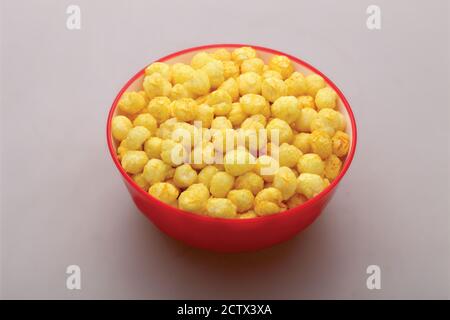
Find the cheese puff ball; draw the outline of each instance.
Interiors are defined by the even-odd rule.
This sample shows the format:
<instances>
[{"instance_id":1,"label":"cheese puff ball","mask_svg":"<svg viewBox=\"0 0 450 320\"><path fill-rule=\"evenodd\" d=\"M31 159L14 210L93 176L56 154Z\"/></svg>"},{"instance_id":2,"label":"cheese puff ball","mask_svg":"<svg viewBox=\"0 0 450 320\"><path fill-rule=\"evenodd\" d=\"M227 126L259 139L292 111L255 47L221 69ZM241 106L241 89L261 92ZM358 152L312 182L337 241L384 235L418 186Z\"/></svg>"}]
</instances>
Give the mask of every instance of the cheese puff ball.
<instances>
[{"instance_id":1,"label":"cheese puff ball","mask_svg":"<svg viewBox=\"0 0 450 320\"><path fill-rule=\"evenodd\" d=\"M211 127L213 129L232 129L233 127L232 123L231 122L228 118L223 116L218 116L220 117L217 117L212 120Z\"/></svg>"},{"instance_id":2,"label":"cheese puff ball","mask_svg":"<svg viewBox=\"0 0 450 320\"><path fill-rule=\"evenodd\" d=\"M209 62L201 68L208 76L211 88L215 89L219 87L224 81L225 80L224 76L224 72L223 63L218 60L214 60Z\"/></svg>"},{"instance_id":3,"label":"cheese puff ball","mask_svg":"<svg viewBox=\"0 0 450 320\"><path fill-rule=\"evenodd\" d=\"M278 135L278 140L279 144L286 143L284 142L289 143L292 141L293 137L293 133L291 128L287 122L281 119L275 118L274 118L267 124L266 128L268 135L268 139L272 142L276 139L276 135Z\"/></svg>"},{"instance_id":4,"label":"cheese puff ball","mask_svg":"<svg viewBox=\"0 0 450 320\"><path fill-rule=\"evenodd\" d=\"M243 212L247 211L253 207L254 195L249 190L245 189L241 189L239 190L232 190L228 193L227 198L236 206L237 210L237 212Z\"/></svg>"},{"instance_id":5,"label":"cheese puff ball","mask_svg":"<svg viewBox=\"0 0 450 320\"><path fill-rule=\"evenodd\" d=\"M166 80L171 81L171 68L168 64L160 62L156 62L151 64L145 69L145 74L146 76L151 75L155 73L158 73L162 75Z\"/></svg>"},{"instance_id":6,"label":"cheese puff ball","mask_svg":"<svg viewBox=\"0 0 450 320\"><path fill-rule=\"evenodd\" d=\"M208 165L201 170L198 175L198 182L203 184L209 189L210 187L210 183L212 178L219 170L218 168L213 165Z\"/></svg>"},{"instance_id":7,"label":"cheese puff ball","mask_svg":"<svg viewBox=\"0 0 450 320\"><path fill-rule=\"evenodd\" d=\"M121 97L118 103L118 108L122 111L129 114L135 114L142 110L145 107L146 103L145 99L142 95L137 92L125 92Z\"/></svg>"},{"instance_id":8,"label":"cheese puff ball","mask_svg":"<svg viewBox=\"0 0 450 320\"><path fill-rule=\"evenodd\" d=\"M226 49L222 48L215 51L211 54L213 58L223 61L227 61L231 60L231 53Z\"/></svg>"},{"instance_id":9,"label":"cheese puff ball","mask_svg":"<svg viewBox=\"0 0 450 320\"><path fill-rule=\"evenodd\" d=\"M322 117L319 115L318 115L311 121L310 128L311 126L311 131L320 130L325 132L331 137L334 135L335 131L335 130L332 125L328 120L323 117Z\"/></svg>"},{"instance_id":10,"label":"cheese puff ball","mask_svg":"<svg viewBox=\"0 0 450 320\"><path fill-rule=\"evenodd\" d=\"M199 96L205 95L209 93L211 87L208 75L205 71L201 70L195 70L191 78L187 81L184 84L189 93L194 95Z\"/></svg>"},{"instance_id":11,"label":"cheese puff ball","mask_svg":"<svg viewBox=\"0 0 450 320\"><path fill-rule=\"evenodd\" d=\"M170 118L160 124L159 128L157 130L156 135L162 139L172 139L172 134L175 129L178 122L176 118Z\"/></svg>"},{"instance_id":12,"label":"cheese puff ball","mask_svg":"<svg viewBox=\"0 0 450 320\"><path fill-rule=\"evenodd\" d=\"M145 99L145 105L148 105L149 99L147 95L144 90L141 90L137 92ZM146 108L142 109L145 110L145 109Z\"/></svg>"},{"instance_id":13,"label":"cheese puff ball","mask_svg":"<svg viewBox=\"0 0 450 320\"><path fill-rule=\"evenodd\" d=\"M235 78L239 76L239 67L235 62L231 61L223 61L224 73L224 78L227 79L231 78Z\"/></svg>"},{"instance_id":14,"label":"cheese puff ball","mask_svg":"<svg viewBox=\"0 0 450 320\"><path fill-rule=\"evenodd\" d=\"M118 148L117 149L118 159L121 160L126 152L129 151L129 150L126 145L126 140L123 140L120 144Z\"/></svg>"},{"instance_id":15,"label":"cheese puff ball","mask_svg":"<svg viewBox=\"0 0 450 320\"><path fill-rule=\"evenodd\" d=\"M325 80L320 76L316 74L311 74L305 77L307 89L307 94L313 97L315 97L318 91L326 86Z\"/></svg>"},{"instance_id":16,"label":"cheese puff ball","mask_svg":"<svg viewBox=\"0 0 450 320\"><path fill-rule=\"evenodd\" d=\"M257 74L262 74L263 72L264 65L264 61L258 58L252 58L243 61L240 67L241 73L252 72L259 73Z\"/></svg>"},{"instance_id":17,"label":"cheese puff ball","mask_svg":"<svg viewBox=\"0 0 450 320\"><path fill-rule=\"evenodd\" d=\"M285 80L285 83L287 87L287 95L294 96L301 96L305 94L306 94L307 90L306 80L303 74L302 74L298 72L293 72L290 76L290 77Z\"/></svg>"},{"instance_id":18,"label":"cheese puff ball","mask_svg":"<svg viewBox=\"0 0 450 320\"><path fill-rule=\"evenodd\" d=\"M310 173L301 173L297 179L297 192L305 196L310 199L325 189L326 183L323 178L319 175Z\"/></svg>"},{"instance_id":19,"label":"cheese puff ball","mask_svg":"<svg viewBox=\"0 0 450 320\"><path fill-rule=\"evenodd\" d=\"M126 145L129 150L141 150L144 143L151 135L150 131L146 128L142 126L138 126L129 130L127 137L124 141L126 141Z\"/></svg>"},{"instance_id":20,"label":"cheese puff ball","mask_svg":"<svg viewBox=\"0 0 450 320\"><path fill-rule=\"evenodd\" d=\"M272 186L277 189L281 191L282 195L282 199L285 200L289 199L291 196L295 194L297 188L297 184L296 177L292 170L287 167L280 167L275 174L273 180Z\"/></svg>"},{"instance_id":21,"label":"cheese puff ball","mask_svg":"<svg viewBox=\"0 0 450 320\"><path fill-rule=\"evenodd\" d=\"M272 157L268 155L262 155L257 159L256 164L255 172L260 175L265 182L272 182L274 176L276 172L279 168L280 166L279 162Z\"/></svg>"},{"instance_id":22,"label":"cheese puff ball","mask_svg":"<svg viewBox=\"0 0 450 320\"><path fill-rule=\"evenodd\" d=\"M296 97L292 96L284 96L279 98L272 104L271 108L271 112L274 117L281 119L288 123L292 123L296 121L301 113L298 107L298 101Z\"/></svg>"},{"instance_id":23,"label":"cheese puff ball","mask_svg":"<svg viewBox=\"0 0 450 320\"><path fill-rule=\"evenodd\" d=\"M138 173L140 174L134 174L132 177L133 181L141 188L145 190L148 190L150 186L150 185L146 179L144 177L142 173Z\"/></svg>"},{"instance_id":24,"label":"cheese puff ball","mask_svg":"<svg viewBox=\"0 0 450 320\"><path fill-rule=\"evenodd\" d=\"M300 115L295 122L295 126L298 131L303 132L311 132L311 122L315 119L317 115L317 111L311 108L304 108L300 110Z\"/></svg>"},{"instance_id":25,"label":"cheese puff ball","mask_svg":"<svg viewBox=\"0 0 450 320\"><path fill-rule=\"evenodd\" d=\"M314 98L308 95L302 95L302 96L297 97L299 105L298 103L299 109L308 108L316 109Z\"/></svg>"},{"instance_id":26,"label":"cheese puff ball","mask_svg":"<svg viewBox=\"0 0 450 320\"><path fill-rule=\"evenodd\" d=\"M172 88L169 97L172 101L184 98L191 98L191 96L187 89L186 89L184 85L180 84L175 84Z\"/></svg>"},{"instance_id":27,"label":"cheese puff ball","mask_svg":"<svg viewBox=\"0 0 450 320\"><path fill-rule=\"evenodd\" d=\"M281 211L282 195L281 191L274 187L270 187L260 191L255 198L255 204L254 209L255 213L259 216L264 216L273 214L277 213Z\"/></svg>"},{"instance_id":28,"label":"cheese puff ball","mask_svg":"<svg viewBox=\"0 0 450 320\"><path fill-rule=\"evenodd\" d=\"M325 164L321 157L316 154L312 153L302 155L298 161L297 168L300 173L311 173L316 174L322 176L324 172Z\"/></svg>"},{"instance_id":29,"label":"cheese puff ball","mask_svg":"<svg viewBox=\"0 0 450 320\"><path fill-rule=\"evenodd\" d=\"M257 216L254 211L249 211L238 215L238 218L241 219L247 219L256 218Z\"/></svg>"},{"instance_id":30,"label":"cheese puff ball","mask_svg":"<svg viewBox=\"0 0 450 320\"><path fill-rule=\"evenodd\" d=\"M241 65L243 61L248 60L246 59L256 58L256 52L253 48L249 47L241 47L232 51L231 57L234 62L238 65L240 66Z\"/></svg>"},{"instance_id":31,"label":"cheese puff ball","mask_svg":"<svg viewBox=\"0 0 450 320\"><path fill-rule=\"evenodd\" d=\"M124 140L127 136L129 131L133 128L133 125L131 121L127 117L120 115L119 116L115 116L112 120L111 125L111 129L113 137L117 140L120 141Z\"/></svg>"},{"instance_id":32,"label":"cheese puff ball","mask_svg":"<svg viewBox=\"0 0 450 320\"><path fill-rule=\"evenodd\" d=\"M206 210L206 205L210 195L209 191L206 186L200 183L198 183L190 186L184 191L180 195L178 199L178 205L181 210L203 214Z\"/></svg>"},{"instance_id":33,"label":"cheese puff ball","mask_svg":"<svg viewBox=\"0 0 450 320\"><path fill-rule=\"evenodd\" d=\"M243 121L247 118L247 115L243 110L240 103L237 102L232 104L232 108L229 114L228 113L228 118L232 124L232 125L236 127L241 125Z\"/></svg>"},{"instance_id":34,"label":"cheese puff ball","mask_svg":"<svg viewBox=\"0 0 450 320\"><path fill-rule=\"evenodd\" d=\"M195 110L197 105L196 101L190 98L184 98L172 102L171 105L173 116L175 116L179 122L180 121L189 122L195 119Z\"/></svg>"},{"instance_id":35,"label":"cheese puff ball","mask_svg":"<svg viewBox=\"0 0 450 320\"><path fill-rule=\"evenodd\" d=\"M144 146L144 150L150 159L155 158L160 159L161 149L162 139L158 137L150 137L149 139L145 141Z\"/></svg>"},{"instance_id":36,"label":"cheese puff ball","mask_svg":"<svg viewBox=\"0 0 450 320\"><path fill-rule=\"evenodd\" d=\"M217 198L210 198L207 202L206 208L207 210L207 214L212 217L221 218L235 218L237 215L236 210L236 206L229 199Z\"/></svg>"},{"instance_id":37,"label":"cheese puff ball","mask_svg":"<svg viewBox=\"0 0 450 320\"><path fill-rule=\"evenodd\" d=\"M339 174L341 170L342 164L342 162L336 155L332 154L325 161L325 167L324 171L326 179L334 180Z\"/></svg>"},{"instance_id":38,"label":"cheese puff ball","mask_svg":"<svg viewBox=\"0 0 450 320\"><path fill-rule=\"evenodd\" d=\"M292 144L296 147L303 153L310 153L311 151L311 137L310 133L306 133L302 132L294 136L294 138Z\"/></svg>"},{"instance_id":39,"label":"cheese puff ball","mask_svg":"<svg viewBox=\"0 0 450 320\"><path fill-rule=\"evenodd\" d=\"M245 189L250 191L255 195L259 192L264 188L264 181L262 177L257 174L253 172L248 172L240 176L238 176L235 182L235 189Z\"/></svg>"},{"instance_id":40,"label":"cheese puff ball","mask_svg":"<svg viewBox=\"0 0 450 320\"><path fill-rule=\"evenodd\" d=\"M171 83L159 73L154 73L144 77L143 87L148 97L152 99L155 97L162 96L169 97L172 87Z\"/></svg>"},{"instance_id":41,"label":"cheese puff ball","mask_svg":"<svg viewBox=\"0 0 450 320\"><path fill-rule=\"evenodd\" d=\"M206 104L199 104L195 110L195 121L197 121L201 122L202 127L205 128L210 128L211 126L212 121L214 118L214 109L208 105Z\"/></svg>"},{"instance_id":42,"label":"cheese puff ball","mask_svg":"<svg viewBox=\"0 0 450 320\"><path fill-rule=\"evenodd\" d=\"M295 194L290 198L288 199L287 204L289 209L291 209L299 206L304 203L308 200L304 195L300 194Z\"/></svg>"},{"instance_id":43,"label":"cheese puff ball","mask_svg":"<svg viewBox=\"0 0 450 320\"><path fill-rule=\"evenodd\" d=\"M219 89L224 90L231 96L233 102L234 101L238 101L239 97L239 87L237 82L235 78L230 78L226 80L219 86Z\"/></svg>"},{"instance_id":44,"label":"cheese puff ball","mask_svg":"<svg viewBox=\"0 0 450 320\"><path fill-rule=\"evenodd\" d=\"M279 98L283 96L287 95L287 87L284 81L280 79L272 77L273 78L267 78L262 81L261 88L262 95L269 101L272 102L276 101Z\"/></svg>"},{"instance_id":45,"label":"cheese puff ball","mask_svg":"<svg viewBox=\"0 0 450 320\"><path fill-rule=\"evenodd\" d=\"M225 171L234 176L239 176L244 174L253 170L256 161L253 155L252 155L247 151L243 148L239 148L237 149L228 151L224 158L224 165Z\"/></svg>"},{"instance_id":46,"label":"cheese puff ball","mask_svg":"<svg viewBox=\"0 0 450 320\"><path fill-rule=\"evenodd\" d=\"M140 114L134 119L133 124L135 127L140 126L142 126L148 129L152 135L156 133L157 127L157 122L156 120L151 114L147 113L142 113L144 114Z\"/></svg>"},{"instance_id":47,"label":"cheese puff ball","mask_svg":"<svg viewBox=\"0 0 450 320\"><path fill-rule=\"evenodd\" d=\"M216 60L212 55L206 52L198 52L200 53L196 53L191 60L191 66L195 69L199 69L206 65L208 63Z\"/></svg>"},{"instance_id":48,"label":"cheese puff ball","mask_svg":"<svg viewBox=\"0 0 450 320\"><path fill-rule=\"evenodd\" d=\"M243 74L242 74L238 77L239 91L241 95L241 96L252 93L253 94L261 94L262 76L254 72L248 72Z\"/></svg>"},{"instance_id":49,"label":"cheese puff ball","mask_svg":"<svg viewBox=\"0 0 450 320\"><path fill-rule=\"evenodd\" d=\"M186 154L186 150L184 149L182 144L169 139L164 139L161 144L161 159L167 164L171 166L175 166L179 165L185 160Z\"/></svg>"},{"instance_id":50,"label":"cheese puff ball","mask_svg":"<svg viewBox=\"0 0 450 320\"><path fill-rule=\"evenodd\" d=\"M251 115L260 114L264 108L266 106L267 102L263 96L257 94L253 94L249 93L251 94L246 94L241 97L239 101L241 105L243 111L247 114Z\"/></svg>"},{"instance_id":51,"label":"cheese puff ball","mask_svg":"<svg viewBox=\"0 0 450 320\"><path fill-rule=\"evenodd\" d=\"M172 81L174 85L180 84L180 85L193 78L195 71L190 65L187 65L183 63L177 63L172 66L171 74L172 72Z\"/></svg>"},{"instance_id":52,"label":"cheese puff ball","mask_svg":"<svg viewBox=\"0 0 450 320\"><path fill-rule=\"evenodd\" d=\"M333 152L336 156L341 157L345 156L348 152L350 147L350 138L348 134L344 132L338 130L332 138L332 146Z\"/></svg>"},{"instance_id":53,"label":"cheese puff ball","mask_svg":"<svg viewBox=\"0 0 450 320\"><path fill-rule=\"evenodd\" d=\"M333 145L332 141L330 137L325 131L321 130L316 130L312 132L311 137L311 148L313 152L314 153L318 154L323 160L327 158L332 154L333 150Z\"/></svg>"},{"instance_id":54,"label":"cheese puff ball","mask_svg":"<svg viewBox=\"0 0 450 320\"><path fill-rule=\"evenodd\" d=\"M152 196L161 201L170 205L174 205L176 201L179 194L179 190L173 185L170 183L163 182L159 182L154 184L149 188L148 193Z\"/></svg>"},{"instance_id":55,"label":"cheese puff ball","mask_svg":"<svg viewBox=\"0 0 450 320\"><path fill-rule=\"evenodd\" d=\"M209 105L214 109L214 114L217 116L223 116L228 114L231 110L232 99L228 92L222 89L217 89L210 94L205 102Z\"/></svg>"},{"instance_id":56,"label":"cheese puff ball","mask_svg":"<svg viewBox=\"0 0 450 320\"><path fill-rule=\"evenodd\" d=\"M122 158L121 163L121 164L123 168L127 173L136 174L142 172L143 169L146 164L149 160L147 155L144 151L140 151L128 150L130 151L126 151Z\"/></svg>"},{"instance_id":57,"label":"cheese puff ball","mask_svg":"<svg viewBox=\"0 0 450 320\"><path fill-rule=\"evenodd\" d=\"M325 108L330 108L335 110L336 106L337 95L333 89L329 87L324 87L326 88L319 89L316 94L315 99L315 104L318 110Z\"/></svg>"},{"instance_id":58,"label":"cheese puff ball","mask_svg":"<svg viewBox=\"0 0 450 320\"><path fill-rule=\"evenodd\" d=\"M171 117L171 110L170 106L171 102L169 98L167 97L154 97L149 103L147 109L150 114L156 119L158 123L161 123L167 120Z\"/></svg>"},{"instance_id":59,"label":"cheese puff ball","mask_svg":"<svg viewBox=\"0 0 450 320\"><path fill-rule=\"evenodd\" d=\"M281 55L275 55L270 59L269 64L269 68L278 72L282 75L283 79L287 79L294 71L294 67L290 59L285 56Z\"/></svg>"},{"instance_id":60,"label":"cheese puff ball","mask_svg":"<svg viewBox=\"0 0 450 320\"><path fill-rule=\"evenodd\" d=\"M191 165L194 169L198 170L203 169L206 165L211 164L213 164L215 160L215 148L213 143L211 142L206 141L201 144L195 147L191 153Z\"/></svg>"},{"instance_id":61,"label":"cheese puff ball","mask_svg":"<svg viewBox=\"0 0 450 320\"><path fill-rule=\"evenodd\" d=\"M346 122L344 116L339 112L335 110L328 108L323 108L318 112L318 116L326 120L333 129L342 131L345 130L346 124Z\"/></svg>"},{"instance_id":62,"label":"cheese puff ball","mask_svg":"<svg viewBox=\"0 0 450 320\"><path fill-rule=\"evenodd\" d=\"M175 172L173 177L173 181L176 186L184 189L197 182L197 172L188 164L183 164L175 169Z\"/></svg>"},{"instance_id":63,"label":"cheese puff ball","mask_svg":"<svg viewBox=\"0 0 450 320\"><path fill-rule=\"evenodd\" d=\"M158 182L163 182L166 178L168 167L162 160L158 159L150 159L145 165L143 169L143 176L147 182L151 185Z\"/></svg>"},{"instance_id":64,"label":"cheese puff ball","mask_svg":"<svg viewBox=\"0 0 450 320\"><path fill-rule=\"evenodd\" d=\"M279 162L280 166L283 166L291 168L295 167L297 165L298 161L302 155L302 153L296 146L286 143L284 143L280 145L279 150Z\"/></svg>"},{"instance_id":65,"label":"cheese puff ball","mask_svg":"<svg viewBox=\"0 0 450 320\"><path fill-rule=\"evenodd\" d=\"M211 195L215 197L220 198L226 197L229 191L233 189L234 181L235 181L234 177L226 172L220 171L213 175L210 181L210 191Z\"/></svg>"},{"instance_id":66,"label":"cheese puff ball","mask_svg":"<svg viewBox=\"0 0 450 320\"><path fill-rule=\"evenodd\" d=\"M281 80L282 80L282 77L280 73L274 70L265 70L262 75L263 79L274 78Z\"/></svg>"}]
</instances>

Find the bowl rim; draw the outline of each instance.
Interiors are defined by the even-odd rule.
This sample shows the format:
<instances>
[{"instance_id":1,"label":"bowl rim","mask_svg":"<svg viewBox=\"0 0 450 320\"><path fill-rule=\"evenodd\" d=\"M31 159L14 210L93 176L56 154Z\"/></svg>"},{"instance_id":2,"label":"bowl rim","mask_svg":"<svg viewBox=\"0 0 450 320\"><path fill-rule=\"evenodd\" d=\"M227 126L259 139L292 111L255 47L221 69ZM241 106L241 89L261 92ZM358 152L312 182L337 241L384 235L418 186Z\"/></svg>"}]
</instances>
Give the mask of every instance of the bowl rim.
<instances>
[{"instance_id":1,"label":"bowl rim","mask_svg":"<svg viewBox=\"0 0 450 320\"><path fill-rule=\"evenodd\" d=\"M237 218L233 219L228 219L203 215L182 210L165 203L153 197L137 185L134 181L125 171L121 165L114 147L111 129L111 123L119 100L122 95L134 81L141 77L145 72L145 67L139 71L125 83L116 96L110 108L107 120L106 132L107 136L108 149L114 163L121 174L128 184L132 186L136 191L145 197L172 212L187 216L187 217L200 220L204 222L218 222L232 225L259 222L266 222L275 219L281 219L288 216L302 213L302 209L312 206L334 190L345 174L353 160L356 148L357 136L357 130L355 117L349 103L339 88L323 73L308 63L296 57L277 50L257 45L243 44L232 44L223 43L219 44L212 44L192 47L175 52L165 56L153 62L163 62L172 58L188 53L196 51L218 48L228 48L251 47L256 50L275 55L284 55L296 63L323 77L327 84L335 90L347 111L350 121L352 132L352 142L341 171L337 177L320 193L298 206L272 215L241 219Z\"/></svg>"}]
</instances>

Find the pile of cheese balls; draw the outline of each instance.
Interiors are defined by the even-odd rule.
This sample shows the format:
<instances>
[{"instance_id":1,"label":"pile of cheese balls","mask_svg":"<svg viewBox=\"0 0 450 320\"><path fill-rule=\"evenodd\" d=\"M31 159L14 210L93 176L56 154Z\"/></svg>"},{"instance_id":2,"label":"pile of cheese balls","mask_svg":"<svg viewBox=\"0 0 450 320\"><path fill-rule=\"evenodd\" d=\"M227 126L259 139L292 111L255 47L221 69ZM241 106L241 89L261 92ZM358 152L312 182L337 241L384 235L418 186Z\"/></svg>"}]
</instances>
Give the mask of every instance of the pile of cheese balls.
<instances>
[{"instance_id":1,"label":"pile of cheese balls","mask_svg":"<svg viewBox=\"0 0 450 320\"><path fill-rule=\"evenodd\" d=\"M112 133L117 145L117 154L123 168L140 187L159 200L183 210L213 217L228 218L252 218L274 214L298 206L319 193L339 174L350 145L350 136L345 132L346 122L344 117L337 109L337 95L318 74L305 75L295 71L293 63L284 55L274 55L267 64L257 56L257 52L251 47L241 47L233 50L219 49L213 52L199 52L193 56L190 64L178 63L171 65L160 62L153 63L146 68L141 91L130 91L123 93L118 103L118 113L112 120ZM243 144L229 143L217 134L226 132L243 133ZM202 141L186 146L181 139L173 134L179 128L189 133L193 141ZM259 147L251 150L249 142L252 137L256 139ZM179 154L184 161L174 161L174 155ZM222 157L222 162L214 161L219 153ZM271 140L275 131L278 142ZM264 136L254 134L265 131ZM263 170L272 167L277 170Z\"/></svg>"}]
</instances>

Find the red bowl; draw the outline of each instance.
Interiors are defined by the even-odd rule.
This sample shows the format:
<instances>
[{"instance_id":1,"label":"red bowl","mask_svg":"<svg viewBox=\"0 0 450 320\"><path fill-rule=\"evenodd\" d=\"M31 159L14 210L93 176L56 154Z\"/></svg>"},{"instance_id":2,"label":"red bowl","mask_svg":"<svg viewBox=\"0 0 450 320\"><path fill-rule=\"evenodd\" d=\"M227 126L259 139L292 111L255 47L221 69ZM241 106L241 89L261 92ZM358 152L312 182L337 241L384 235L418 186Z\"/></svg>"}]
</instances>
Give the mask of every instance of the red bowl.
<instances>
[{"instance_id":1,"label":"red bowl","mask_svg":"<svg viewBox=\"0 0 450 320\"><path fill-rule=\"evenodd\" d=\"M311 224L317 218L331 198L337 186L349 167L354 156L356 144L356 125L352 111L346 99L340 90L324 74L305 62L297 58L275 50L257 46L252 46L266 63L272 54L281 54L290 58L295 65L296 70L306 74L315 73L321 75L326 81L338 94L338 109L347 119L347 131L351 138L351 147L338 177L324 190L318 195L299 206L274 215L249 219L230 219L214 218L183 211L159 201L151 196L137 185L123 169L116 155L116 143L112 137L111 130L111 121L116 112L118 100L125 91L138 89L142 84L144 73L144 68L140 71L127 82L117 95L111 107L107 122L107 140L110 153L113 160L122 177L129 192L138 209L146 216L161 230L170 236L192 246L205 249L222 252L236 252L257 250L288 240ZM158 61L170 63L183 62L187 63L197 51L212 51L222 48L232 49L243 46L250 46L241 44L218 44L191 48L174 53L162 58Z\"/></svg>"}]
</instances>

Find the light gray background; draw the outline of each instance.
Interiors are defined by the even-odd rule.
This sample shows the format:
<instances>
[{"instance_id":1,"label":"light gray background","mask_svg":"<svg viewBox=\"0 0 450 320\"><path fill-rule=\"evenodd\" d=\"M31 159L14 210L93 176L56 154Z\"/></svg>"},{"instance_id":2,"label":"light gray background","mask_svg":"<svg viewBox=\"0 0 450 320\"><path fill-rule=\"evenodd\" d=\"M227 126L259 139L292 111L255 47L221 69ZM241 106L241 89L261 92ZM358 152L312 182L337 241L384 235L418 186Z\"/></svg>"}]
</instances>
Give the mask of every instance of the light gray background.
<instances>
[{"instance_id":1,"label":"light gray background","mask_svg":"<svg viewBox=\"0 0 450 320\"><path fill-rule=\"evenodd\" d=\"M447 1L235 1L56 1L1 1L1 277L2 298L149 298L224 298L228 299L259 298L305 299L314 298L450 298L449 179L449 14ZM120 88L136 71L157 58L185 48L210 43L248 43L275 48L306 60L328 75L345 93L355 113L359 134L356 156L350 169L323 215L309 228L291 241L260 252L234 255L214 254L186 247L162 234L135 208L106 149L105 122L111 102ZM75 263L82 268L82 291L67 291L65 268ZM70 4L79 4L82 12L82 30L67 31L65 9ZM369 4L378 4L382 11L382 30L373 32L366 28L366 9ZM382 289L371 291L366 288L366 267L372 264L380 265L382 272Z\"/></svg>"}]
</instances>

